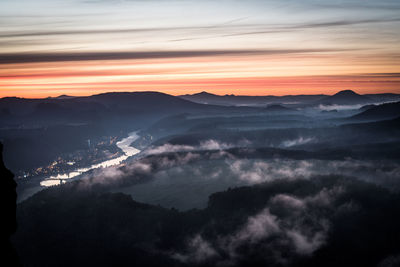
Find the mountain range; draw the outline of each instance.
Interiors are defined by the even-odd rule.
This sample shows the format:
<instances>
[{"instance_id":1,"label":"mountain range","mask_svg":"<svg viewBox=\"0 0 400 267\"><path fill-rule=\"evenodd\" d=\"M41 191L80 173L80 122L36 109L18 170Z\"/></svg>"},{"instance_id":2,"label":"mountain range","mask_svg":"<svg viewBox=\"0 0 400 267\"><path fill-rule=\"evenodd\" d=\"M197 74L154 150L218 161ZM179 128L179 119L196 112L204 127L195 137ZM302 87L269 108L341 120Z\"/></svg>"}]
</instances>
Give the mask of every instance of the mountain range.
<instances>
[{"instance_id":1,"label":"mountain range","mask_svg":"<svg viewBox=\"0 0 400 267\"><path fill-rule=\"evenodd\" d=\"M351 90L343 90L331 96L322 94L312 95L303 95L267 96L263 96L227 95L217 95L206 92L204 92L193 94L188 94L179 96L180 98L198 103L217 105L226 105L228 106L233 105L264 106L268 104L302 105L317 105L321 104L328 105L344 105L365 104L378 102L399 101L400 99L400 94L372 94L360 95Z\"/></svg>"}]
</instances>

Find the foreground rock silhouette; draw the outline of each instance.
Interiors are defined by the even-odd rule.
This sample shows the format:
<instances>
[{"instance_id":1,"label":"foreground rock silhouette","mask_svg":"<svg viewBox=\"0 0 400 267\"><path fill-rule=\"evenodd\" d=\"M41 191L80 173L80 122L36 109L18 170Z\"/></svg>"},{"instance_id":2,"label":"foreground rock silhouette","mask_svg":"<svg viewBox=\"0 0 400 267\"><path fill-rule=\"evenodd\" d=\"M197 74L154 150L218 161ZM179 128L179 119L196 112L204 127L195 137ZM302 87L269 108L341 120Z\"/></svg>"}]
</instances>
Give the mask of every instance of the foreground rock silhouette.
<instances>
[{"instance_id":1,"label":"foreground rock silhouette","mask_svg":"<svg viewBox=\"0 0 400 267\"><path fill-rule=\"evenodd\" d=\"M3 160L3 145L4 144L0 143L0 166L1 180L0 193L1 201L0 199L2 215L1 237L2 249L3 251L2 262L7 264L3 266L20 266L16 252L10 240L11 235L15 233L17 227L16 216L16 200L17 196L16 191L16 187L17 185L13 178L14 176L5 166Z\"/></svg>"}]
</instances>

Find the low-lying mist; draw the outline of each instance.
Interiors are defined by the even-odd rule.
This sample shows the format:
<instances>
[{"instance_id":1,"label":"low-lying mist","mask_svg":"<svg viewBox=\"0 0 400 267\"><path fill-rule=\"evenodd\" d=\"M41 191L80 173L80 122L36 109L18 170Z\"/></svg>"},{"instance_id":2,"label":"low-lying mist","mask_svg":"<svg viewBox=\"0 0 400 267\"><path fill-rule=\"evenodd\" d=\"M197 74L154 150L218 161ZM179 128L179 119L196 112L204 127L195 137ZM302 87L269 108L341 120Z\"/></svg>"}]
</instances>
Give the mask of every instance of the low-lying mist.
<instances>
[{"instance_id":1,"label":"low-lying mist","mask_svg":"<svg viewBox=\"0 0 400 267\"><path fill-rule=\"evenodd\" d=\"M395 160L363 160L347 158L343 159L318 159L307 156L292 159L276 153L267 158L258 158L256 153L247 148L237 148L247 152L242 154L228 148L233 146L225 143L220 144L213 139L196 147L192 146L167 144L157 147L153 147L143 152L146 156L121 168L115 167L97 170L77 182L83 187L100 186L112 192L121 192L131 195L134 200L161 206L183 210L195 208L204 208L207 204L208 196L216 192L239 186L252 185L284 179L294 180L299 179L306 179L318 175L341 175L351 177L397 190L400 179L400 163ZM256 155L249 158L252 153Z\"/></svg>"},{"instance_id":2,"label":"low-lying mist","mask_svg":"<svg viewBox=\"0 0 400 267\"><path fill-rule=\"evenodd\" d=\"M329 267L346 266L390 267L399 265L400 185L400 123L399 102L374 106L370 104L399 96L363 96L347 90L331 96L290 96L284 101L297 103L247 107L201 105L171 96L155 93L112 93L89 97L92 101L102 103L95 117L88 116L87 123L69 131L70 127L42 126L49 133L41 135L42 130L2 129L6 147L21 146L14 133L34 137L46 146L27 146L15 151L12 158L20 173L19 188L36 193L18 203L18 230L13 240L24 264L30 266L257 266ZM116 144L134 128L139 137L129 145L139 153L109 168L97 168L71 178L54 182L61 185L41 188L39 174L32 180L18 165L18 152L36 148L26 159L46 153L45 168L38 161L30 167L43 173L64 171L64 165L94 164L124 153ZM65 102L65 107L84 106L86 99L76 98ZM52 109L52 124L61 111L57 105L45 105L43 110ZM70 136L52 153L42 152L59 141L59 137ZM79 112L75 112L71 123L79 118Z\"/></svg>"}]
</instances>

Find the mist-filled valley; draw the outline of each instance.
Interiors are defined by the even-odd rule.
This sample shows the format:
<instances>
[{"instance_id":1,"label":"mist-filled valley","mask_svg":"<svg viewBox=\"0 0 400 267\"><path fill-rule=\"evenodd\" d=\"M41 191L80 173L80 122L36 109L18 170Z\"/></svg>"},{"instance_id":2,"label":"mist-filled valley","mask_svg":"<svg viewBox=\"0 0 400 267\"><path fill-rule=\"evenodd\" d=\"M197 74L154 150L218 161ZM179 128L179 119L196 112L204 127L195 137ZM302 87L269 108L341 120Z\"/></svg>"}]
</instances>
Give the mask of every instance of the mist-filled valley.
<instances>
[{"instance_id":1,"label":"mist-filled valley","mask_svg":"<svg viewBox=\"0 0 400 267\"><path fill-rule=\"evenodd\" d=\"M347 89L332 96L323 95L272 97L218 96L205 93L177 97L154 92L110 93L85 97L62 96L57 98L40 99L0 98L0 137L4 146L4 163L15 175L18 197L17 216L18 228L12 240L21 263L27 266L380 266L397 266L400 262L400 214L400 94L361 95Z\"/></svg>"},{"instance_id":2,"label":"mist-filled valley","mask_svg":"<svg viewBox=\"0 0 400 267\"><path fill-rule=\"evenodd\" d=\"M0 0L0 141L1 267L305 267L400 267L400 0L14 0Z\"/></svg>"}]
</instances>

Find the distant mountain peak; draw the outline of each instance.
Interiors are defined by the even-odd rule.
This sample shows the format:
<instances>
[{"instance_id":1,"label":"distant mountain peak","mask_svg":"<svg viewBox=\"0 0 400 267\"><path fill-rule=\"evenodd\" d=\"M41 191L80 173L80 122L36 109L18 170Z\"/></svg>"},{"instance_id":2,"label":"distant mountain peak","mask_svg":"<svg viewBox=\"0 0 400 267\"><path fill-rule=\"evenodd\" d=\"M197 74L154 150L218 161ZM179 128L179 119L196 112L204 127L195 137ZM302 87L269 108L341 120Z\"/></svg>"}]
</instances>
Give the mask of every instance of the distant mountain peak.
<instances>
[{"instance_id":1,"label":"distant mountain peak","mask_svg":"<svg viewBox=\"0 0 400 267\"><path fill-rule=\"evenodd\" d=\"M56 97L54 98L56 99L67 99L74 98L74 96L69 96L71 95L62 94L64 95L60 95Z\"/></svg>"},{"instance_id":2,"label":"distant mountain peak","mask_svg":"<svg viewBox=\"0 0 400 267\"><path fill-rule=\"evenodd\" d=\"M203 92L193 94L193 96L216 96L216 95L205 91L201 91Z\"/></svg>"},{"instance_id":3,"label":"distant mountain peak","mask_svg":"<svg viewBox=\"0 0 400 267\"><path fill-rule=\"evenodd\" d=\"M349 89L345 90L340 91L333 95L334 96L360 96L360 95L353 91Z\"/></svg>"},{"instance_id":4,"label":"distant mountain peak","mask_svg":"<svg viewBox=\"0 0 400 267\"><path fill-rule=\"evenodd\" d=\"M324 104L345 104L349 105L354 104L363 104L370 103L371 99L369 97L362 95L358 94L355 92L351 90L342 90L331 96L328 96L320 100L319 103Z\"/></svg>"}]
</instances>

